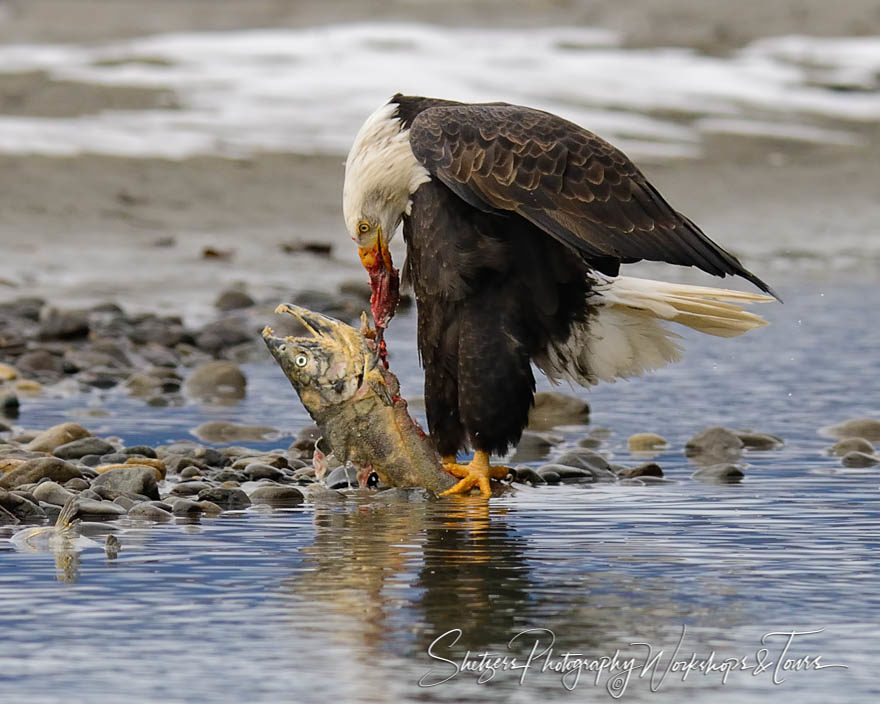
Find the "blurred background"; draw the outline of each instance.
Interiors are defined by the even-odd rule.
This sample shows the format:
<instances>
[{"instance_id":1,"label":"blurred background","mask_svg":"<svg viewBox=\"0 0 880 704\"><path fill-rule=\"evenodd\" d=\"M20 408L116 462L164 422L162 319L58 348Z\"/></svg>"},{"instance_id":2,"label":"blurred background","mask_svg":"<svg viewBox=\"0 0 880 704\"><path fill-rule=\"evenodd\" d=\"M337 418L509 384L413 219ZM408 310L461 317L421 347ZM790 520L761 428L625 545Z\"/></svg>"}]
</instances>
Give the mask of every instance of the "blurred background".
<instances>
[{"instance_id":1,"label":"blurred background","mask_svg":"<svg viewBox=\"0 0 880 704\"><path fill-rule=\"evenodd\" d=\"M744 0L735 3L700 0L538 0L516 3L493 0L333 0L4 0L0 7L0 300L29 294L77 305L111 299L133 309L170 308L191 317L206 311L220 289L240 281L259 298L307 288L335 289L342 280L364 278L342 226L340 199L344 155L363 118L397 91L470 101L502 100L545 108L576 121L618 145L639 163L669 200L775 287L833 279L875 281L880 252L877 236L880 92L880 5L871 0L830 3L820 0ZM711 282L693 272L647 267L641 273Z\"/></svg>"}]
</instances>

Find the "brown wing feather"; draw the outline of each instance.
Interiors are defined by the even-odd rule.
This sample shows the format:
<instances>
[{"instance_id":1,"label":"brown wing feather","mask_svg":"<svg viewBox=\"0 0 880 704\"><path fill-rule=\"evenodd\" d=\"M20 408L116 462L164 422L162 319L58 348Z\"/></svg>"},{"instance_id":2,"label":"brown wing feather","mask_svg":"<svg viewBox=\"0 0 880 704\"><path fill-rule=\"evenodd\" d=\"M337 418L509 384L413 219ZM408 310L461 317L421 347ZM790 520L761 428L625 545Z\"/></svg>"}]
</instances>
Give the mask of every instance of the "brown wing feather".
<instances>
[{"instance_id":1,"label":"brown wing feather","mask_svg":"<svg viewBox=\"0 0 880 704\"><path fill-rule=\"evenodd\" d=\"M591 132L552 114L528 108L497 103L477 105L454 104L424 109L411 123L410 141L416 158L434 175L468 203L482 210L513 211L590 259L629 262L645 259L694 266L714 275L740 275L765 291L771 292L765 283L742 267L738 260L709 239L693 222L673 209L625 154Z\"/></svg>"}]
</instances>

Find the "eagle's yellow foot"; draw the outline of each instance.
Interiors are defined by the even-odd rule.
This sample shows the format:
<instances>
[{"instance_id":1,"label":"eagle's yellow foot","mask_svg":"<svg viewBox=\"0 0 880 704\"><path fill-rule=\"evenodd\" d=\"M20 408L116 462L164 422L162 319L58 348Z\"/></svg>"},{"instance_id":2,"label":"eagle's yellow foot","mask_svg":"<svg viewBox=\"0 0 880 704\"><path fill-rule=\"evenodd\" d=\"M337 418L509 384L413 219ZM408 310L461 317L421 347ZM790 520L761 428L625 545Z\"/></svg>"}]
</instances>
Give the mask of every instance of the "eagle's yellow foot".
<instances>
[{"instance_id":1,"label":"eagle's yellow foot","mask_svg":"<svg viewBox=\"0 0 880 704\"><path fill-rule=\"evenodd\" d=\"M467 493L473 486L478 486L483 497L488 499L491 495L490 478L502 479L510 472L509 468L502 466L493 466L489 464L489 456L487 452L477 451L472 461L466 465L457 464L454 456L443 456L443 468L455 476L463 479L449 489L441 493L440 496Z\"/></svg>"}]
</instances>

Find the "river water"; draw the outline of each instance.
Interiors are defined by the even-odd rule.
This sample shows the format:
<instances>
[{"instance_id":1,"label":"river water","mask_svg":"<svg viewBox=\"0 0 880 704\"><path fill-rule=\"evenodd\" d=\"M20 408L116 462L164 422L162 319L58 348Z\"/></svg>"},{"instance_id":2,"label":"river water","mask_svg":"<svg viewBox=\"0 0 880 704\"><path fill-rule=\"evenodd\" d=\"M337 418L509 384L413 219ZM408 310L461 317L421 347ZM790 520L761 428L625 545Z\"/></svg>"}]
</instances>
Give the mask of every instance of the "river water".
<instances>
[{"instance_id":1,"label":"river water","mask_svg":"<svg viewBox=\"0 0 880 704\"><path fill-rule=\"evenodd\" d=\"M0 532L0 701L176 704L186 702L532 702L538 697L555 700L761 702L776 694L801 702L874 702L880 693L875 664L880 660L880 469L843 469L819 429L855 416L880 417L878 292L872 231L847 232L845 256L862 264L826 278L801 277L791 252L755 269L778 289L786 304L762 307L772 326L731 341L686 334L686 360L640 380L586 390L562 388L590 400L591 424L558 429L565 439L548 460L588 434L604 438L601 451L618 463L637 464L625 446L630 433L648 431L667 437L670 448L657 456L669 483L526 487L494 500L395 501L360 492L279 511L256 507L192 523L89 525L74 549L32 548ZM723 59L681 50L626 50L613 35L589 30L502 31L490 36L416 26L333 25L319 29L161 36L98 46L9 46L0 48L4 71L44 70L58 79L173 88L181 102L172 110L106 112L70 118L0 118L0 150L58 155L87 151L180 158L196 153L231 154L264 149L340 154L363 116L398 88L470 99L498 96L559 111L624 144L635 155L695 156L705 135L723 131L845 144L862 139L852 126L880 115L877 91L878 39L767 39ZM236 408L151 408L112 390L83 395L58 389L27 400L16 423L30 429L75 419L99 435L152 445L181 440L206 419L276 426L283 438L256 447L285 446L308 418L286 381L268 358L246 366L248 397ZM778 434L786 441L782 449L745 453L745 478L740 484L700 484L682 450L688 437L714 424ZM397 316L388 334L393 364L409 399L422 394L412 313ZM509 69L527 46L536 61L516 84ZM117 560L107 559L102 545L111 530L123 546ZM810 260L835 269L827 241ZM439 44L452 63L426 49ZM757 259L767 242L745 252Z\"/></svg>"}]
</instances>

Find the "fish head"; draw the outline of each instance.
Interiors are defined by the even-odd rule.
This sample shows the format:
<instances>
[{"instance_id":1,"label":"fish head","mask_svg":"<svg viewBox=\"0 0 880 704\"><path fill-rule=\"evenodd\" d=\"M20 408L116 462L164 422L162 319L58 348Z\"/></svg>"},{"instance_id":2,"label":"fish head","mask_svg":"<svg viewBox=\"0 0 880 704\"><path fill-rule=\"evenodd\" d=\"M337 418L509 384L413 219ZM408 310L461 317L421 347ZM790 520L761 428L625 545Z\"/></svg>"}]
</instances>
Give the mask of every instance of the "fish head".
<instances>
[{"instance_id":1,"label":"fish head","mask_svg":"<svg viewBox=\"0 0 880 704\"><path fill-rule=\"evenodd\" d=\"M309 335L301 336L276 337L270 327L263 328L262 336L265 343L309 411L313 413L346 402L354 396L363 383L365 374L378 364L378 355L361 332L337 320L292 304L280 304L275 313L287 313L295 317L306 329Z\"/></svg>"}]
</instances>

